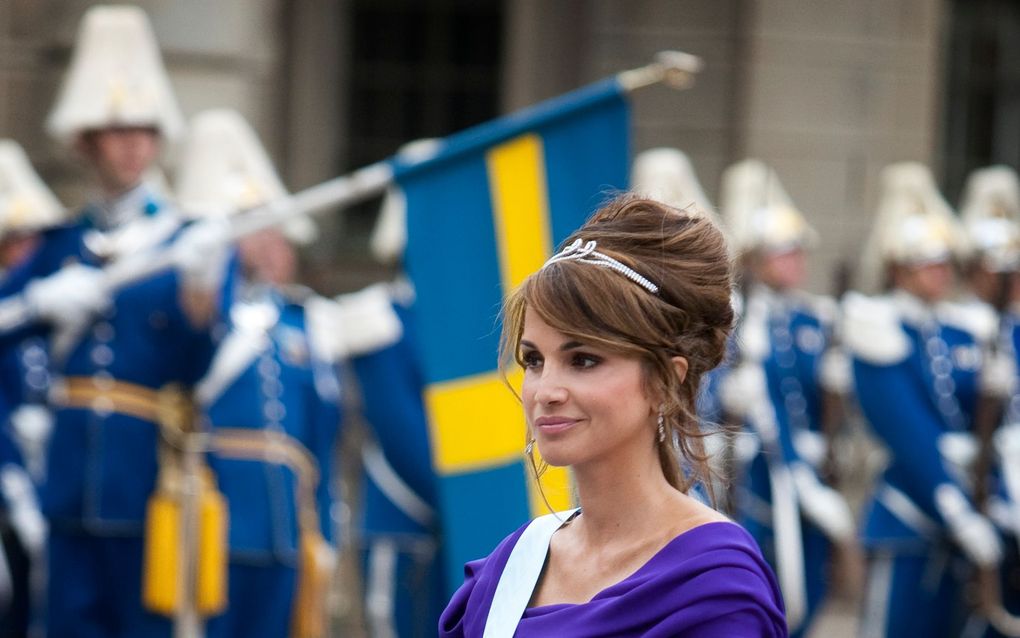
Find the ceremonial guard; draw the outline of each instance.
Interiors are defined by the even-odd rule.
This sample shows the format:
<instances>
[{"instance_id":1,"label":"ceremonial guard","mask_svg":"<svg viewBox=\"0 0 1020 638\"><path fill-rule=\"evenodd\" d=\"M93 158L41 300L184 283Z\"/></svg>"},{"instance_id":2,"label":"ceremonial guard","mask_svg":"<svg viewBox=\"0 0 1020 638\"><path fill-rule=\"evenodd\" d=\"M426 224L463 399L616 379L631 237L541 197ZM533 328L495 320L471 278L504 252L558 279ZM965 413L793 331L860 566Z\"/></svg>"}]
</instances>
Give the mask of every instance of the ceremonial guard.
<instances>
[{"instance_id":1,"label":"ceremonial guard","mask_svg":"<svg viewBox=\"0 0 1020 638\"><path fill-rule=\"evenodd\" d=\"M425 384L418 366L414 329L414 288L401 274L395 282L374 290L387 296L401 323L400 338L391 346L351 359L360 391L363 413L373 435L363 448L362 507L357 526L362 552L366 616L370 636L379 638L433 636L449 590L440 570L438 502L423 393ZM371 241L373 253L379 261L399 268L406 243L406 207L403 193L395 186L387 192ZM437 140L419 140L402 147L399 152L412 159L425 157L437 150Z\"/></svg>"},{"instance_id":2,"label":"ceremonial guard","mask_svg":"<svg viewBox=\"0 0 1020 638\"><path fill-rule=\"evenodd\" d=\"M960 208L961 215L968 242L968 253L965 268L965 289L974 302L986 304L998 313L1007 301L1010 276L1017 268L1017 255L1020 233L1017 224L1020 219L1020 182L1015 171L1007 166L994 166L974 171L967 179Z\"/></svg>"},{"instance_id":3,"label":"ceremonial guard","mask_svg":"<svg viewBox=\"0 0 1020 638\"><path fill-rule=\"evenodd\" d=\"M38 603L43 551L45 545L46 525L39 509L35 482L41 479L43 445L53 423L46 402L49 374L47 343L40 335L29 335L21 341L5 345L0 351L0 499L3 514L0 523L4 553L0 557L0 636L25 636L30 624L32 609ZM16 268L31 256L37 245L39 231L62 221L64 208L35 173L23 149L14 140L0 140L0 273Z\"/></svg>"},{"instance_id":4,"label":"ceremonial guard","mask_svg":"<svg viewBox=\"0 0 1020 638\"><path fill-rule=\"evenodd\" d=\"M170 239L180 227L179 220L144 179L164 144L182 130L182 121L147 18L136 6L97 6L86 12L58 101L46 124L52 136L81 154L95 174L99 195L74 222L45 231L33 255L4 279L0 299L23 302L31 319L17 331L5 325L4 346L31 333L50 337L54 379L49 396L56 415L47 453L49 473L42 492L43 510L49 520L47 630L51 636L169 636L170 619L142 606L143 577L180 582L173 570L160 575L162 555L143 565L148 505L157 483L157 441L190 427L177 387L189 387L203 375L213 353L212 329L226 254L205 228L183 233L174 243L171 261L177 268L110 289L106 275L97 268L105 262L140 257ZM173 505L166 511L177 521Z\"/></svg>"},{"instance_id":5,"label":"ceremonial guard","mask_svg":"<svg viewBox=\"0 0 1020 638\"><path fill-rule=\"evenodd\" d=\"M741 470L736 497L737 519L753 534L777 572L783 590L791 636L805 635L829 589L832 543L848 545L855 535L852 513L845 499L821 479L829 445L823 424L823 397L827 391L844 392L849 381L844 357L832 346L837 307L833 300L809 294L801 289L806 279L808 251L817 235L792 203L772 169L758 160L746 160L728 168L722 179L723 211L731 232L733 249L743 267L745 298L736 334L737 366L724 382L723 400L728 412L742 416L752 439L744 435L739 446Z\"/></svg>"},{"instance_id":6,"label":"ceremonial guard","mask_svg":"<svg viewBox=\"0 0 1020 638\"><path fill-rule=\"evenodd\" d=\"M1002 552L998 531L975 507L967 465L975 447L970 437L981 387L984 352L997 331L995 316L985 308L946 302L953 285L953 261L962 251L963 232L925 166L907 163L889 166L883 171L882 193L874 229L865 254L880 260L878 264L862 264L868 272L885 275L888 292L872 299L851 292L844 301L846 346L852 355L855 390L865 417L889 451L890 463L878 481L866 509L863 535L870 560L861 633L868 636L960 636L966 615L962 590L969 565L991 569L998 564Z\"/></svg>"},{"instance_id":7,"label":"ceremonial guard","mask_svg":"<svg viewBox=\"0 0 1020 638\"><path fill-rule=\"evenodd\" d=\"M1020 613L1020 587L1017 580L1020 570L1018 543L1020 539L1020 433L1020 394L1017 382L1020 311L1020 273L1020 179L1012 168L1001 165L974 170L966 182L960 208L969 243L969 249L965 268L967 297L964 302L994 313L1000 318L998 338L986 353L980 402L985 406L977 422L968 473L975 481L975 504L986 512L1006 535L998 596L985 590L986 604L1000 605L1011 613ZM979 627L985 619L975 614L971 624ZM995 629L989 629L985 636L999 636Z\"/></svg>"},{"instance_id":8,"label":"ceremonial guard","mask_svg":"<svg viewBox=\"0 0 1020 638\"><path fill-rule=\"evenodd\" d=\"M267 229L242 239L239 246L242 271L230 312L230 328L196 394L208 421L212 468L229 508L229 582L226 612L208 623L209 637L292 636L300 638L329 635L324 602L334 569L334 491L336 442L341 422L341 391L337 364L341 359L392 343L400 327L385 298L365 291L329 301L295 285L297 259L290 242L312 239L315 225L303 217L279 230ZM183 209L212 215L236 213L267 204L285 205L288 195L255 133L237 112L217 109L194 117L179 172L177 195Z\"/></svg>"}]
</instances>

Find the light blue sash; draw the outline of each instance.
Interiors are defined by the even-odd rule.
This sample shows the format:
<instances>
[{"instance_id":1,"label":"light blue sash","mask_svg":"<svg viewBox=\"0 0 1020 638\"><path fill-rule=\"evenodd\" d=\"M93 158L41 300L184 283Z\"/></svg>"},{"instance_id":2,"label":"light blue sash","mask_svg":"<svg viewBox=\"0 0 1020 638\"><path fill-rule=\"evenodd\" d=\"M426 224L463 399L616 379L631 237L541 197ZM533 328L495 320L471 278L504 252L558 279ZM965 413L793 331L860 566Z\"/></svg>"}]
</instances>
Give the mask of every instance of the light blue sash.
<instances>
[{"instance_id":1,"label":"light blue sash","mask_svg":"<svg viewBox=\"0 0 1020 638\"><path fill-rule=\"evenodd\" d=\"M532 596L546 560L552 535L579 510L574 509L558 513L545 515L532 521L518 539L509 557L498 582L486 622L483 638L512 638Z\"/></svg>"}]
</instances>

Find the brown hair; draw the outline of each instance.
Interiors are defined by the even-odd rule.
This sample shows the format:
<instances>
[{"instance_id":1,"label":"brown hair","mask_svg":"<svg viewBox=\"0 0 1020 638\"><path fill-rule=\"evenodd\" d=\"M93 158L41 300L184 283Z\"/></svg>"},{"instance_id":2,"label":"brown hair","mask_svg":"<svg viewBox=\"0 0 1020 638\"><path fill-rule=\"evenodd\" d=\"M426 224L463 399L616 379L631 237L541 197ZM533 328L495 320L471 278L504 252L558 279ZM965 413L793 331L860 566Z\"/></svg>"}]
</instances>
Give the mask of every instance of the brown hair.
<instances>
[{"instance_id":1,"label":"brown hair","mask_svg":"<svg viewBox=\"0 0 1020 638\"><path fill-rule=\"evenodd\" d=\"M667 437L658 447L660 465L669 483L684 493L697 482L708 482L710 471L695 406L702 376L721 363L734 318L731 302L732 269L723 235L710 218L692 209L678 210L656 201L625 194L605 204L584 225L564 241L564 247L577 239L597 242L597 251L620 261L658 286L655 294L612 269L566 260L549 264L527 278L505 302L501 357L504 372L517 360L526 311L534 312L551 327L573 338L621 354L638 357L642 362L649 396L661 397ZM689 365L685 380L678 378L672 360L675 355L684 357Z\"/></svg>"}]
</instances>

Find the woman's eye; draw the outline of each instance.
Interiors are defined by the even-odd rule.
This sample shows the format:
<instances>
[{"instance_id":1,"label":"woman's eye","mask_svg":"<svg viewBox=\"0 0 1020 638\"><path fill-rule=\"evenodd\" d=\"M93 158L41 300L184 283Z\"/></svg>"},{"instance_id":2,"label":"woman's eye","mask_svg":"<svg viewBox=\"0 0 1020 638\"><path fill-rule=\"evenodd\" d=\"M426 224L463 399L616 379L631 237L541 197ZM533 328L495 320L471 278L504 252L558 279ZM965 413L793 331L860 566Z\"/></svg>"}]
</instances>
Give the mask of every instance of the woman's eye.
<instances>
[{"instance_id":1,"label":"woman's eye","mask_svg":"<svg viewBox=\"0 0 1020 638\"><path fill-rule=\"evenodd\" d=\"M535 351L529 351L521 354L519 360L521 367L527 369L534 368L541 365L541 358Z\"/></svg>"},{"instance_id":2,"label":"woman's eye","mask_svg":"<svg viewBox=\"0 0 1020 638\"><path fill-rule=\"evenodd\" d=\"M601 363L602 359L594 355L581 353L578 353L573 356L572 364L575 368L586 369L592 368Z\"/></svg>"}]
</instances>

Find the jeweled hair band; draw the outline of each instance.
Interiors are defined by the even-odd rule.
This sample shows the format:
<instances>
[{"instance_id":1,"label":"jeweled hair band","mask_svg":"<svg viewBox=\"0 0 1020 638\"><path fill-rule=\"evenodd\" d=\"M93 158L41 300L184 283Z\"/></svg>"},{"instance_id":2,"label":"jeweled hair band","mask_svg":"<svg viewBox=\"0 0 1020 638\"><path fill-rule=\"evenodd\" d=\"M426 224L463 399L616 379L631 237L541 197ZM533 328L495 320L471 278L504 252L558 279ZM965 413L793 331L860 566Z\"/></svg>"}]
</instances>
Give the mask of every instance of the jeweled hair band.
<instances>
[{"instance_id":1,"label":"jeweled hair band","mask_svg":"<svg viewBox=\"0 0 1020 638\"><path fill-rule=\"evenodd\" d=\"M543 268L551 264L562 261L577 261L588 264L609 268L621 274L644 288L653 294L658 294L658 286L628 266L609 256L595 250L597 241L592 240L584 243L582 239L578 238L560 252L553 256L544 264Z\"/></svg>"}]
</instances>

